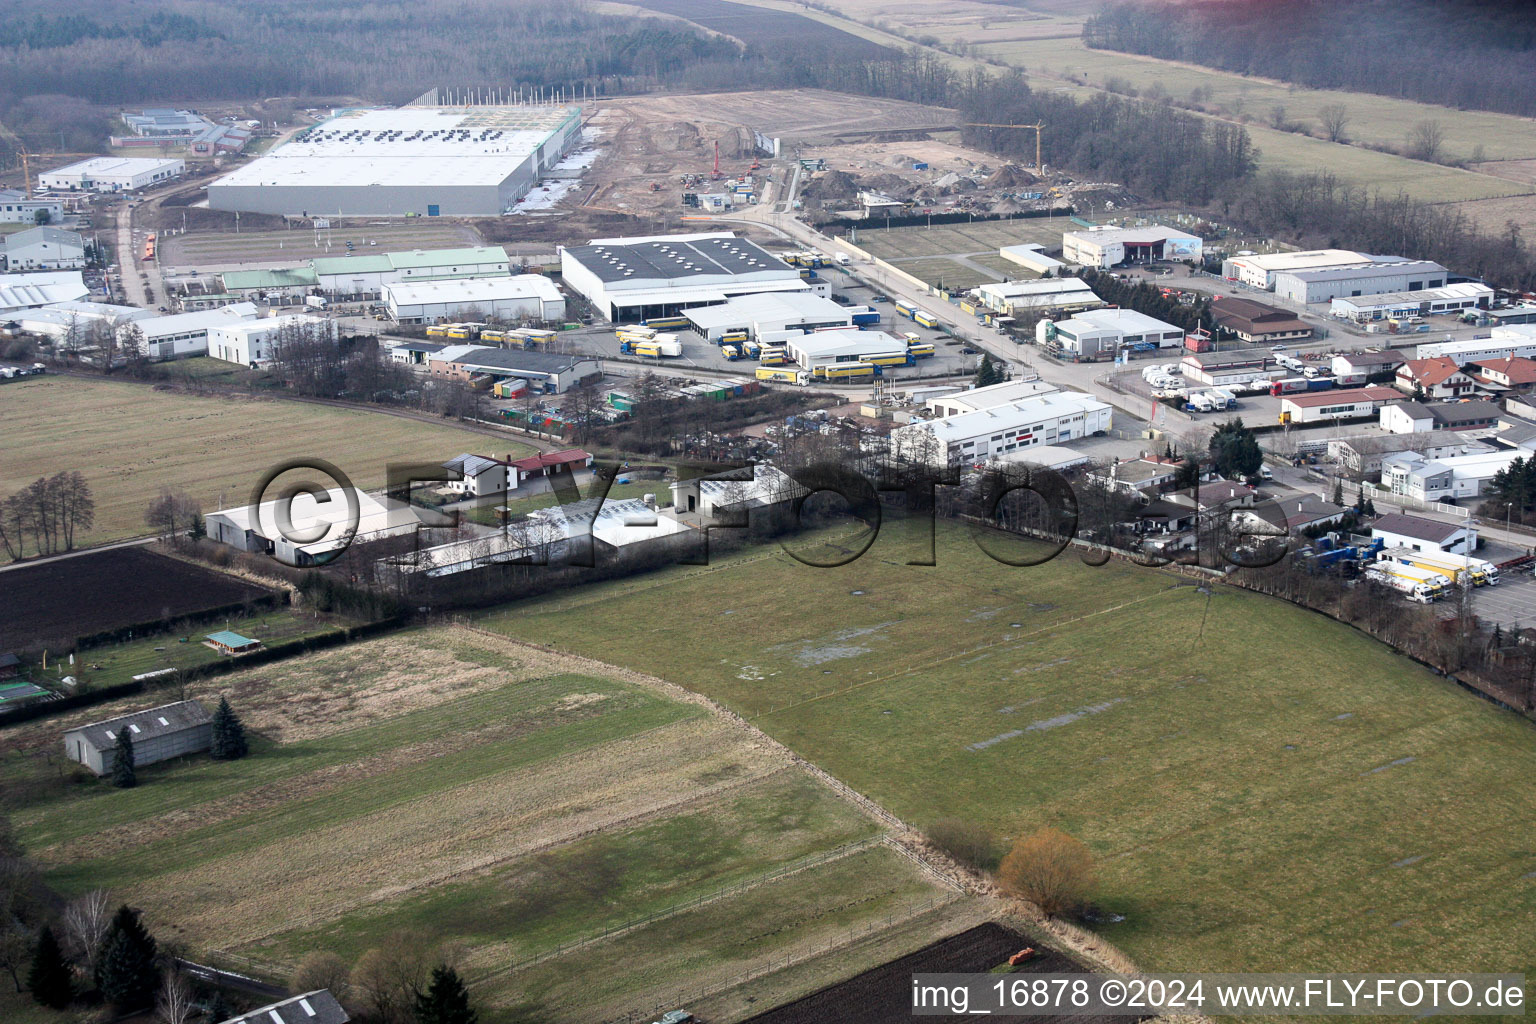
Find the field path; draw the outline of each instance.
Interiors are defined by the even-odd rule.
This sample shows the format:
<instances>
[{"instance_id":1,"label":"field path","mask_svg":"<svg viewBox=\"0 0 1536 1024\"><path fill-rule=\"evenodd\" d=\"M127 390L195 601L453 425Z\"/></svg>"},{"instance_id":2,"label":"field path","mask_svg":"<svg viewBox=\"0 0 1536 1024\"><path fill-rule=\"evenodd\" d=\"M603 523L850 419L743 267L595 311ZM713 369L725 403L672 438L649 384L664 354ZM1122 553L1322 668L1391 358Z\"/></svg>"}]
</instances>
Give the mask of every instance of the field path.
<instances>
[{"instance_id":1,"label":"field path","mask_svg":"<svg viewBox=\"0 0 1536 1024\"><path fill-rule=\"evenodd\" d=\"M1037 908L1005 896L981 873L968 869L930 847L920 830L806 759L735 712L712 699L665 679L563 650L514 638L470 624L461 624L464 630L530 651L557 656L574 672L614 678L658 691L675 700L700 706L747 734L753 742L782 752L791 763L892 830L886 845L906 857L954 893L981 896L996 906L998 913L1021 917L1056 937L1064 946L1106 971L1135 974L1139 969L1127 955L1095 934L1043 915ZM1099 615L1116 610L1110 607L1090 614Z\"/></svg>"}]
</instances>

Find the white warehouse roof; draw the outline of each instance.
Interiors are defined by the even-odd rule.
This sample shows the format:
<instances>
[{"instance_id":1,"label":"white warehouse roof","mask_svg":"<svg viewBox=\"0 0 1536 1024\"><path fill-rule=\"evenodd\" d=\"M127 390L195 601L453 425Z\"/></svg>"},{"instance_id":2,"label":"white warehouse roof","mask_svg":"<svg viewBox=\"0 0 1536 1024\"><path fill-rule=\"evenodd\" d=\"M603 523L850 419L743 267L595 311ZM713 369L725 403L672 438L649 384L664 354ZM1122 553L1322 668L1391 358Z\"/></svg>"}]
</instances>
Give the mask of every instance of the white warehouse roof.
<instances>
[{"instance_id":1,"label":"white warehouse roof","mask_svg":"<svg viewBox=\"0 0 1536 1024\"><path fill-rule=\"evenodd\" d=\"M294 495L288 510L294 536L302 536L323 526L327 531L312 542L296 544L296 549L311 555L318 555L344 545L344 533L349 520L347 492L340 487L326 490L327 501L318 503L313 495L303 492ZM397 504L392 508L363 491L352 489L359 510L355 536L359 540L415 528L421 521L408 506ZM209 513L227 520L238 530L250 530L261 536L274 541L284 536L277 526L277 509L280 499L275 498L257 505L253 518L251 505L241 505Z\"/></svg>"},{"instance_id":2,"label":"white warehouse roof","mask_svg":"<svg viewBox=\"0 0 1536 1024\"><path fill-rule=\"evenodd\" d=\"M1174 332L1182 329L1131 309L1115 308L1090 310L1074 314L1069 320L1058 322L1058 328L1063 324L1080 324L1104 330L1114 330L1126 334L1144 334L1148 332Z\"/></svg>"},{"instance_id":3,"label":"white warehouse roof","mask_svg":"<svg viewBox=\"0 0 1536 1024\"><path fill-rule=\"evenodd\" d=\"M1300 252L1285 252L1232 257L1230 262L1244 265L1269 273L1279 273L1303 270L1359 265L1374 262L1374 258L1358 252L1335 249L1325 249Z\"/></svg>"},{"instance_id":4,"label":"white warehouse roof","mask_svg":"<svg viewBox=\"0 0 1536 1024\"><path fill-rule=\"evenodd\" d=\"M85 299L90 293L79 270L54 272L0 275L0 313L51 305L62 302Z\"/></svg>"},{"instance_id":5,"label":"white warehouse roof","mask_svg":"<svg viewBox=\"0 0 1536 1024\"><path fill-rule=\"evenodd\" d=\"M1119 227L1101 226L1064 233L1064 238L1074 238L1091 242L1101 246L1117 243L1145 243L1153 241L1179 239L1199 239L1196 235L1189 232L1160 225L1153 224L1139 227Z\"/></svg>"},{"instance_id":6,"label":"white warehouse roof","mask_svg":"<svg viewBox=\"0 0 1536 1024\"><path fill-rule=\"evenodd\" d=\"M735 326L742 323L774 320L836 319L848 324L851 316L849 310L828 299L805 291L755 293L737 297L718 305L690 308L685 315L701 330Z\"/></svg>"},{"instance_id":7,"label":"white warehouse roof","mask_svg":"<svg viewBox=\"0 0 1536 1024\"><path fill-rule=\"evenodd\" d=\"M1107 409L1107 405L1081 393L1069 392L1056 392L971 412L938 418L925 423L941 442L960 441L1014 424L1021 424Z\"/></svg>"},{"instance_id":8,"label":"white warehouse roof","mask_svg":"<svg viewBox=\"0 0 1536 1024\"><path fill-rule=\"evenodd\" d=\"M128 178L167 169L181 165L182 161L178 159L118 157L114 156L101 156L87 159L45 172L43 176L50 177L59 176L93 178Z\"/></svg>"},{"instance_id":9,"label":"white warehouse roof","mask_svg":"<svg viewBox=\"0 0 1536 1024\"><path fill-rule=\"evenodd\" d=\"M238 302L215 309L154 317L136 322L147 341L190 332L205 331L210 328L230 326L241 321L254 320L258 315L258 308L253 302Z\"/></svg>"},{"instance_id":10,"label":"white warehouse roof","mask_svg":"<svg viewBox=\"0 0 1536 1024\"><path fill-rule=\"evenodd\" d=\"M398 307L424 305L506 301L536 297L545 302L559 302L564 300L557 286L547 277L536 273L505 277L457 279L386 284L382 286L386 299Z\"/></svg>"},{"instance_id":11,"label":"white warehouse roof","mask_svg":"<svg viewBox=\"0 0 1536 1024\"><path fill-rule=\"evenodd\" d=\"M906 341L881 331L871 331L849 328L817 331L787 340L784 345L809 363L836 361L839 356L860 356L905 353L908 347Z\"/></svg>"},{"instance_id":12,"label":"white warehouse roof","mask_svg":"<svg viewBox=\"0 0 1536 1024\"><path fill-rule=\"evenodd\" d=\"M381 110L350 110L296 134L292 140L262 157L219 178L212 187L247 186L364 187L372 185L493 186L501 183L580 111L573 107L484 108L407 107Z\"/></svg>"}]
</instances>

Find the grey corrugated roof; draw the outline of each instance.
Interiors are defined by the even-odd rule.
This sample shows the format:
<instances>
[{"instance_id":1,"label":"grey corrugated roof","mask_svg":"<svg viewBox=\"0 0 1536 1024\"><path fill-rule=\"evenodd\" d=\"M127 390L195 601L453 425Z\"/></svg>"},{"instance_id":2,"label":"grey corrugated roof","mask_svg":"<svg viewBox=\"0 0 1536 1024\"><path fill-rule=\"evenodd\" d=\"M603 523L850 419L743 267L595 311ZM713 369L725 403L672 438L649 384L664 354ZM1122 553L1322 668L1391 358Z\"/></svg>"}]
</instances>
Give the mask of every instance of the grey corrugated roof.
<instances>
[{"instance_id":1,"label":"grey corrugated roof","mask_svg":"<svg viewBox=\"0 0 1536 1024\"><path fill-rule=\"evenodd\" d=\"M1314 283L1361 278L1370 278L1411 273L1448 273L1445 267L1432 261L1419 261L1405 260L1398 262L1381 262L1378 256L1378 262L1344 267L1312 270L1299 270L1282 272L1276 276L1288 276L1307 283Z\"/></svg>"},{"instance_id":2,"label":"grey corrugated roof","mask_svg":"<svg viewBox=\"0 0 1536 1024\"><path fill-rule=\"evenodd\" d=\"M1385 532L1437 543L1443 542L1463 528L1460 524L1447 523L1399 513L1391 513L1378 517L1372 527L1373 532Z\"/></svg>"},{"instance_id":3,"label":"grey corrugated roof","mask_svg":"<svg viewBox=\"0 0 1536 1024\"><path fill-rule=\"evenodd\" d=\"M478 476L481 472L502 464L499 460L466 453L444 463L445 468L458 470L463 473L466 478Z\"/></svg>"},{"instance_id":4,"label":"grey corrugated roof","mask_svg":"<svg viewBox=\"0 0 1536 1024\"><path fill-rule=\"evenodd\" d=\"M97 750L106 750L114 747L118 730L128 728L135 743L163 735L171 734L211 722L211 714L195 699L168 704L123 716L77 727L68 731L66 735L79 734Z\"/></svg>"},{"instance_id":5,"label":"grey corrugated roof","mask_svg":"<svg viewBox=\"0 0 1536 1024\"><path fill-rule=\"evenodd\" d=\"M566 247L565 251L605 283L631 278L676 280L709 275L758 273L769 270L789 271L791 267L754 243L738 238L706 238L687 240L663 240L632 243L601 243L593 245Z\"/></svg>"},{"instance_id":6,"label":"grey corrugated roof","mask_svg":"<svg viewBox=\"0 0 1536 1024\"><path fill-rule=\"evenodd\" d=\"M327 989L320 989L293 996L275 1003L254 1009L228 1019L220 1024L345 1024L351 1019L347 1012Z\"/></svg>"},{"instance_id":7,"label":"grey corrugated roof","mask_svg":"<svg viewBox=\"0 0 1536 1024\"><path fill-rule=\"evenodd\" d=\"M586 356L558 354L538 351L493 349L485 348L455 358L451 361L472 368L482 368L494 370L522 370L540 373L559 373L570 369L579 362L591 358Z\"/></svg>"}]
</instances>

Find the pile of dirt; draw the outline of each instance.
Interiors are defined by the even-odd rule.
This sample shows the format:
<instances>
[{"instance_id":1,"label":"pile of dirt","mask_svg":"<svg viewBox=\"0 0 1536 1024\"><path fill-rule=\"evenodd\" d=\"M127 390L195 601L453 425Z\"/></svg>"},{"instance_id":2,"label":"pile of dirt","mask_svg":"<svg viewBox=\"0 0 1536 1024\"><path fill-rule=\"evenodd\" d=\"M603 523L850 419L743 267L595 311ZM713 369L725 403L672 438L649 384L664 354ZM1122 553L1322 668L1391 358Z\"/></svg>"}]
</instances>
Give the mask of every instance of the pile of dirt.
<instances>
[{"instance_id":1,"label":"pile of dirt","mask_svg":"<svg viewBox=\"0 0 1536 1024\"><path fill-rule=\"evenodd\" d=\"M817 175L807 184L804 190L805 195L825 203L852 202L856 200L860 187L859 181L845 171L832 170Z\"/></svg>"},{"instance_id":2,"label":"pile of dirt","mask_svg":"<svg viewBox=\"0 0 1536 1024\"><path fill-rule=\"evenodd\" d=\"M893 196L903 193L911 188L912 182L908 179L896 174L885 173L861 177L859 182L863 189Z\"/></svg>"},{"instance_id":3,"label":"pile of dirt","mask_svg":"<svg viewBox=\"0 0 1536 1024\"><path fill-rule=\"evenodd\" d=\"M1036 184L1040 179L1016 164L1009 163L1004 165L986 179L985 185L991 188L1006 189L1017 188Z\"/></svg>"}]
</instances>

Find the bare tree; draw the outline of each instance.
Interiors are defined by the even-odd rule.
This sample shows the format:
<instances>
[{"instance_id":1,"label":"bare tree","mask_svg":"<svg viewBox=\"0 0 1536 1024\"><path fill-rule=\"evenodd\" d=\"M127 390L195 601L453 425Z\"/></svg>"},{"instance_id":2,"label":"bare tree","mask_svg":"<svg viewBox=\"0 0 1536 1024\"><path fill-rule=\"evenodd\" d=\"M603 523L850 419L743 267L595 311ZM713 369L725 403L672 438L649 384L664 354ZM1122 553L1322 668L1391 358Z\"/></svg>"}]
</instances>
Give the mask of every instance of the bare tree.
<instances>
[{"instance_id":1,"label":"bare tree","mask_svg":"<svg viewBox=\"0 0 1536 1024\"><path fill-rule=\"evenodd\" d=\"M150 501L145 514L146 524L152 527L165 539L174 539L183 536L192 526L201 513L201 504L184 492L163 488L158 496Z\"/></svg>"},{"instance_id":2,"label":"bare tree","mask_svg":"<svg viewBox=\"0 0 1536 1024\"><path fill-rule=\"evenodd\" d=\"M1337 143L1343 143L1347 141L1347 128L1351 121L1347 107L1343 103L1327 104L1319 109L1318 113L1321 125L1328 140Z\"/></svg>"},{"instance_id":3,"label":"bare tree","mask_svg":"<svg viewBox=\"0 0 1536 1024\"><path fill-rule=\"evenodd\" d=\"M106 889L95 889L71 900L64 910L63 924L67 949L71 956L84 967L87 975L93 975L100 943L111 920L111 895Z\"/></svg>"},{"instance_id":4,"label":"bare tree","mask_svg":"<svg viewBox=\"0 0 1536 1024\"><path fill-rule=\"evenodd\" d=\"M1081 903L1086 897L1093 881L1094 869L1091 853L1080 841L1057 829L1048 828L1017 841L998 867L998 879L1006 891L1036 904L1046 915L1056 915Z\"/></svg>"},{"instance_id":5,"label":"bare tree","mask_svg":"<svg viewBox=\"0 0 1536 1024\"><path fill-rule=\"evenodd\" d=\"M313 951L303 958L295 970L290 982L291 989L297 993L326 989L340 1002L345 1003L349 1001L351 989L350 978L350 968L338 954L328 951Z\"/></svg>"},{"instance_id":6,"label":"bare tree","mask_svg":"<svg viewBox=\"0 0 1536 1024\"><path fill-rule=\"evenodd\" d=\"M174 969L164 972L160 990L156 998L155 1015L160 1024L184 1024L192 1016L195 1006L190 987L181 971Z\"/></svg>"},{"instance_id":7,"label":"bare tree","mask_svg":"<svg viewBox=\"0 0 1536 1024\"><path fill-rule=\"evenodd\" d=\"M1439 158L1445 139L1443 126L1438 120L1429 119L1417 123L1410 131L1408 137L1408 155L1416 159L1433 162Z\"/></svg>"}]
</instances>

